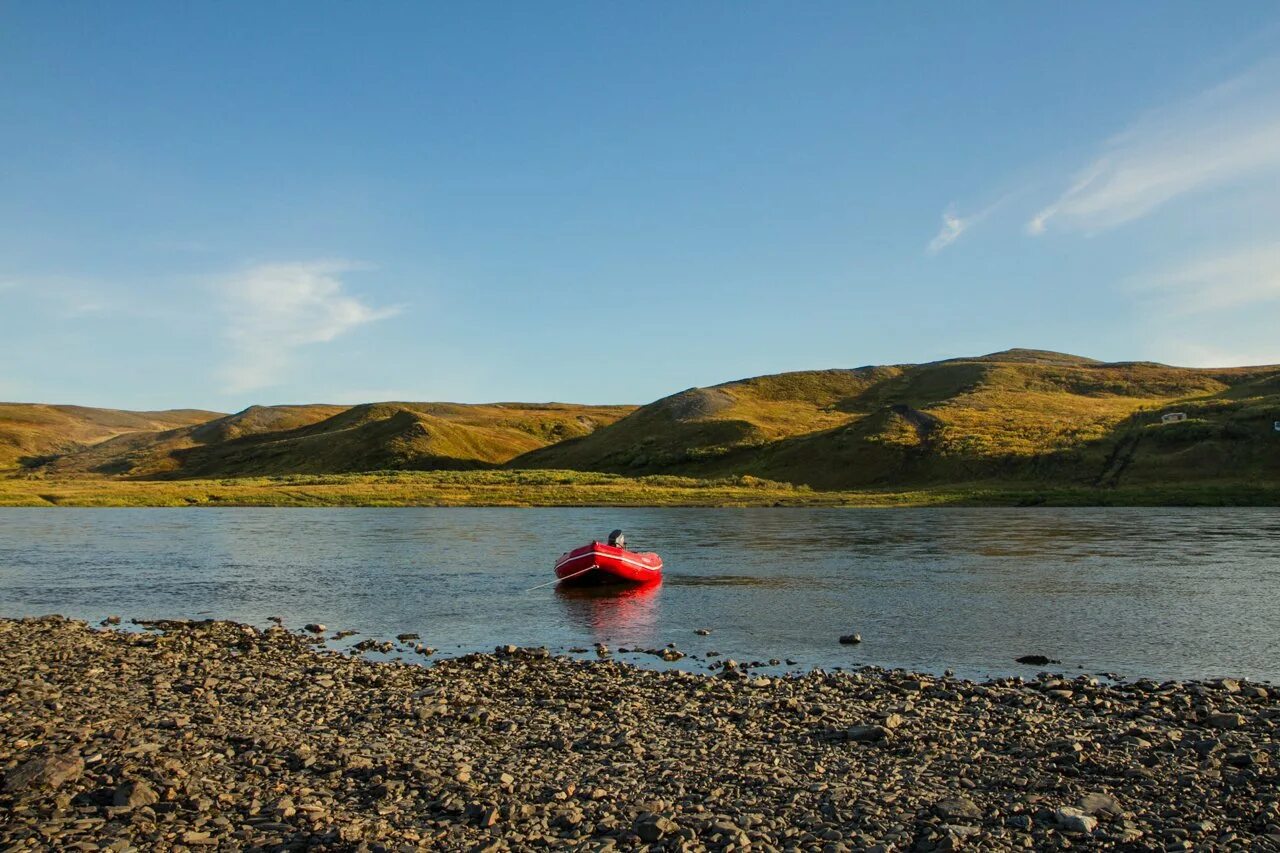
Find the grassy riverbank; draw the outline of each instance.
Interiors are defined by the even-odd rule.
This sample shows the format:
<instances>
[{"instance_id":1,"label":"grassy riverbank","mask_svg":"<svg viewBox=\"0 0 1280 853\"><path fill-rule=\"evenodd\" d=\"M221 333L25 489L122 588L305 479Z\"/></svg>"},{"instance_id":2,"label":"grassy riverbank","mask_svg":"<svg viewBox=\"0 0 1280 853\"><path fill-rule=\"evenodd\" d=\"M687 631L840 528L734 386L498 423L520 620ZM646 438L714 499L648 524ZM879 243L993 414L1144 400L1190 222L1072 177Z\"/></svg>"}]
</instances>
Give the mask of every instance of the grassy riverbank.
<instances>
[{"instance_id":1,"label":"grassy riverbank","mask_svg":"<svg viewBox=\"0 0 1280 853\"><path fill-rule=\"evenodd\" d=\"M708 480L664 475L640 477L551 470L543 471L391 472L344 475L301 475L226 479L149 481L86 477L0 478L0 506L70 506L93 507L196 506L704 506L1280 506L1280 484L1214 483L1109 488L1040 488L1014 483L991 483L904 490L824 491L745 476Z\"/></svg>"},{"instance_id":2,"label":"grassy riverbank","mask_svg":"<svg viewBox=\"0 0 1280 853\"><path fill-rule=\"evenodd\" d=\"M1087 677L975 682L880 670L763 678L735 664L716 676L643 670L608 659L581 661L513 647L422 666L317 651L324 639L224 622L165 623L161 634L89 630L84 624L52 618L0 622L0 849L519 850L951 850L963 845L981 849L1274 849L1280 842L1276 749L1280 705L1270 687L1242 682L1101 684Z\"/></svg>"}]
</instances>

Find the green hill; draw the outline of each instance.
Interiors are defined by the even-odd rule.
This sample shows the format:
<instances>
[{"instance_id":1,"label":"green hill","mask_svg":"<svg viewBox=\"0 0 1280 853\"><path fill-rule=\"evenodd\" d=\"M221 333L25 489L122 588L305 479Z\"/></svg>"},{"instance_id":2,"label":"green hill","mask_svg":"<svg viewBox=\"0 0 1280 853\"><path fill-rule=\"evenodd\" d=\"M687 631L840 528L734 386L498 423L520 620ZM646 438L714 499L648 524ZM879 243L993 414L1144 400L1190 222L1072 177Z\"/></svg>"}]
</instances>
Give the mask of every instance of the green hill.
<instances>
[{"instance_id":1,"label":"green hill","mask_svg":"<svg viewBox=\"0 0 1280 853\"><path fill-rule=\"evenodd\" d=\"M92 474L144 478L182 478L354 472L374 470L421 470L493 467L549 443L586 434L627 414L632 407L595 407L560 404L516 404L465 405L442 403L376 403L350 407L324 405L255 407L192 427L120 436L47 462L41 469L45 474Z\"/></svg>"},{"instance_id":2,"label":"green hill","mask_svg":"<svg viewBox=\"0 0 1280 853\"><path fill-rule=\"evenodd\" d=\"M1000 488L1027 491L1045 488L1096 489L1280 484L1280 367L1189 369L1144 362L1109 363L1036 349L925 363L783 373L686 390L641 407L503 403L480 405L392 402L356 405L255 406L232 415L193 411L138 413L60 406L0 404L0 464L29 476L167 480L468 469L555 469L631 476L674 475L709 480L753 478L821 490ZM1184 413L1180 423L1163 423L1162 413Z\"/></svg>"},{"instance_id":3,"label":"green hill","mask_svg":"<svg viewBox=\"0 0 1280 853\"><path fill-rule=\"evenodd\" d=\"M1280 367L1193 370L1141 362L1107 364L1075 356L1030 350L1014 350L979 357L913 365L783 374L688 390L644 407L613 425L582 438L540 449L510 462L511 467L560 468L636 475L669 473L700 477L747 475L827 489L930 485L1012 480L1030 484L1113 486L1119 483L1262 479L1280 483L1280 435L1271 426L1280 416ZM1162 424L1160 414L1175 409L1189 416L1182 424Z\"/></svg>"},{"instance_id":4,"label":"green hill","mask_svg":"<svg viewBox=\"0 0 1280 853\"><path fill-rule=\"evenodd\" d=\"M81 449L116 436L139 432L152 433L156 431L185 427L219 417L219 413L196 410L176 410L149 412L137 412L66 405L0 403L0 470L36 465L49 458Z\"/></svg>"}]
</instances>

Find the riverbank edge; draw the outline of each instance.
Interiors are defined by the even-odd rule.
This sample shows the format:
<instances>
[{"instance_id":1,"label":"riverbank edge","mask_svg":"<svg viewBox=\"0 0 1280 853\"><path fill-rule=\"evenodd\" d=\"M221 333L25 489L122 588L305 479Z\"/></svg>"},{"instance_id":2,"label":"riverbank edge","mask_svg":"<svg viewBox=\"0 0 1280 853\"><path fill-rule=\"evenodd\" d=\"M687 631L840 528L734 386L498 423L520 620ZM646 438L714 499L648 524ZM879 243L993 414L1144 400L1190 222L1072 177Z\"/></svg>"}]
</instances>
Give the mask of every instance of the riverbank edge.
<instances>
[{"instance_id":1,"label":"riverbank edge","mask_svg":"<svg viewBox=\"0 0 1280 853\"><path fill-rule=\"evenodd\" d=\"M317 651L315 635L223 622L159 621L142 633L98 629L60 617L0 620L0 810L0 842L67 849L83 842L137 849L213 846L363 850L379 848L501 850L545 848L687 850L785 849L949 850L967 844L993 849L1067 847L1152 849L1280 845L1280 811L1274 798L1280 704L1271 688L1232 680L1104 685L1085 677L977 682L874 669L768 679L734 666L718 676L647 670L609 660L582 661L512 646L423 666Z\"/></svg>"},{"instance_id":2,"label":"riverbank edge","mask_svg":"<svg viewBox=\"0 0 1280 853\"><path fill-rule=\"evenodd\" d=\"M197 480L122 480L106 478L40 478L17 475L0 478L0 507L464 507L1001 507L1271 507L1280 506L1280 484L1228 482L1098 488L1066 486L1042 487L1012 483L980 483L926 488L828 491L747 477L706 480L669 476L629 478L616 475L547 471L476 472L386 472L356 475L305 475Z\"/></svg>"}]
</instances>

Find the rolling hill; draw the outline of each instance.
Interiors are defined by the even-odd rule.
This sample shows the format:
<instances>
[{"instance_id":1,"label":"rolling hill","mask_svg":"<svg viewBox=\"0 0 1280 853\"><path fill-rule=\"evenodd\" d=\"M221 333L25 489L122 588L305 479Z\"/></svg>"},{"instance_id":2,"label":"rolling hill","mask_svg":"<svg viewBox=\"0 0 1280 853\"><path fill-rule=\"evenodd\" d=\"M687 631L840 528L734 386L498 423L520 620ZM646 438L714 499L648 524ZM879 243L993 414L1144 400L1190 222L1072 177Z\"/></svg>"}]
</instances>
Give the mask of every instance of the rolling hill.
<instances>
[{"instance_id":1,"label":"rolling hill","mask_svg":"<svg viewBox=\"0 0 1280 853\"><path fill-rule=\"evenodd\" d=\"M379 403L354 406L255 406L235 414L178 429L122 435L45 462L44 473L113 475L134 478L183 478L356 472L374 470L428 470L496 467L516 456L562 439L582 436L631 412L631 407L504 403L484 405L437 403Z\"/></svg>"},{"instance_id":2,"label":"rolling hill","mask_svg":"<svg viewBox=\"0 0 1280 853\"><path fill-rule=\"evenodd\" d=\"M542 448L512 461L510 467L559 468L627 474L673 473L701 477L748 475L826 489L948 484L1001 480L1095 486L1193 480L1280 480L1280 435L1271 426L1280 416L1280 368L1185 369L1145 362L1109 363L1046 351L1012 350L985 356L921 364L780 374L691 389L645 406L611 426L584 437ZM1160 414L1175 409L1189 416L1182 424L1162 424Z\"/></svg>"},{"instance_id":3,"label":"rolling hill","mask_svg":"<svg viewBox=\"0 0 1280 853\"><path fill-rule=\"evenodd\" d=\"M50 458L74 451L120 435L139 432L151 433L156 431L187 427L220 417L219 413L197 410L178 410L147 412L136 412L65 405L0 403L0 470L22 466L35 466Z\"/></svg>"},{"instance_id":4,"label":"rolling hill","mask_svg":"<svg viewBox=\"0 0 1280 853\"><path fill-rule=\"evenodd\" d=\"M0 404L0 465L19 466L26 476L170 480L231 477L477 469L560 469L632 476L673 474L702 479L751 477L825 490L924 488L993 484L1019 488L1057 486L1087 489L1216 483L1280 483L1280 367L1190 369L1145 362L1110 363L1040 350L1011 350L990 355L925 363L795 372L750 378L706 388L691 388L641 407L505 403L480 405L392 402L357 405L254 406L233 415L194 411L136 413L62 406ZM1181 423L1162 423L1162 413L1185 413Z\"/></svg>"}]
</instances>

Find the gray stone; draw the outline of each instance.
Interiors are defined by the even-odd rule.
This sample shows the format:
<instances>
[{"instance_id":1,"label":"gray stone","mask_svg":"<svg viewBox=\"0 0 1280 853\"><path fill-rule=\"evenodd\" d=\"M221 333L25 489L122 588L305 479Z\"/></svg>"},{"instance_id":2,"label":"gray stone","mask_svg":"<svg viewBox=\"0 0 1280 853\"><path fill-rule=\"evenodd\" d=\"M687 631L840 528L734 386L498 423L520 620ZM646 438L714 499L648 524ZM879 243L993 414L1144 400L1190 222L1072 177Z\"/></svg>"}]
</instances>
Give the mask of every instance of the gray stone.
<instances>
[{"instance_id":1,"label":"gray stone","mask_svg":"<svg viewBox=\"0 0 1280 853\"><path fill-rule=\"evenodd\" d=\"M1122 809L1119 802L1115 797L1105 793L1097 792L1090 792L1082 796L1078 802L1078 806L1085 815L1096 815L1101 814L1110 817L1117 817L1121 815Z\"/></svg>"},{"instance_id":2,"label":"gray stone","mask_svg":"<svg viewBox=\"0 0 1280 853\"><path fill-rule=\"evenodd\" d=\"M982 816L982 811L972 800L962 797L947 797L936 802L933 806L934 813L941 818L948 821L967 820L979 820Z\"/></svg>"},{"instance_id":3,"label":"gray stone","mask_svg":"<svg viewBox=\"0 0 1280 853\"><path fill-rule=\"evenodd\" d=\"M883 726L879 725L859 725L849 728L846 732L847 739L857 742L872 742L886 739L889 735L889 730Z\"/></svg>"},{"instance_id":4,"label":"gray stone","mask_svg":"<svg viewBox=\"0 0 1280 853\"><path fill-rule=\"evenodd\" d=\"M1060 828L1066 831L1086 834L1090 834L1097 828L1097 819L1084 813L1081 809L1073 807L1062 807L1055 812L1055 819Z\"/></svg>"}]
</instances>

